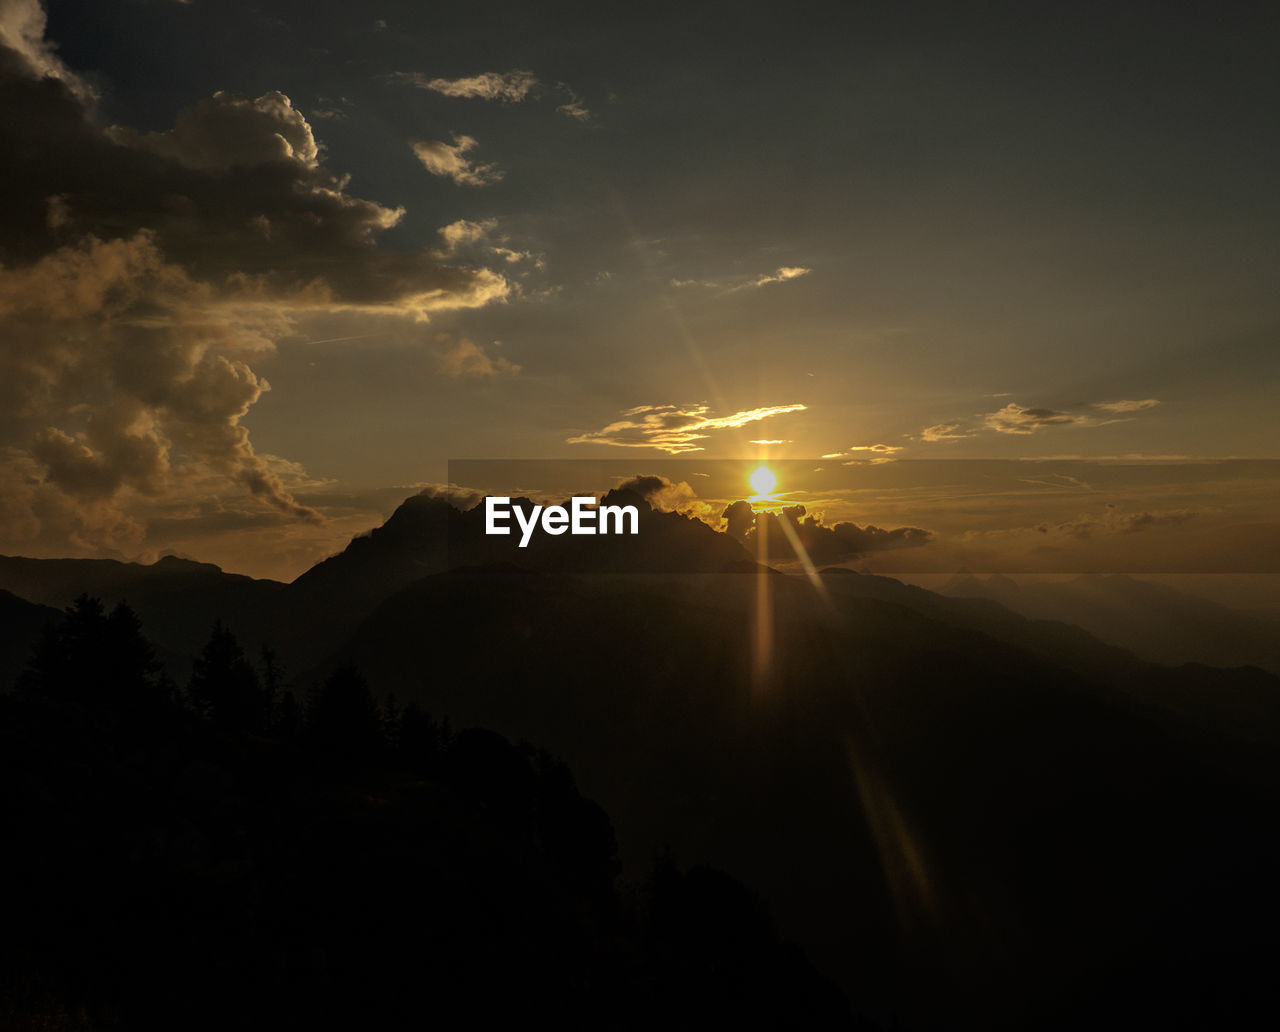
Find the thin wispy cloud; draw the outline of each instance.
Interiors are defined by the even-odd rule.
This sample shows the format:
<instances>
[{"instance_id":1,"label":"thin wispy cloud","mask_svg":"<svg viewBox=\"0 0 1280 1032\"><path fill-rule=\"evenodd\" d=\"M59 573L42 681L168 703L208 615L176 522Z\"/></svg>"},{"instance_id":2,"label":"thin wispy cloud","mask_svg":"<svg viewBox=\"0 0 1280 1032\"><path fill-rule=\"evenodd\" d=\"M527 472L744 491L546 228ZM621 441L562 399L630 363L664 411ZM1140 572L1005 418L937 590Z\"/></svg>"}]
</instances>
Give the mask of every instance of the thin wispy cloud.
<instances>
[{"instance_id":1,"label":"thin wispy cloud","mask_svg":"<svg viewBox=\"0 0 1280 1032\"><path fill-rule=\"evenodd\" d=\"M557 112L569 118L584 122L590 120L591 112L574 89L566 83L558 82L551 86L546 85L531 70L515 68L505 72L482 72L475 75L455 78L433 77L420 73L395 73L391 79L454 99L476 99L510 104L518 103L551 93L566 98L555 107Z\"/></svg>"},{"instance_id":2,"label":"thin wispy cloud","mask_svg":"<svg viewBox=\"0 0 1280 1032\"><path fill-rule=\"evenodd\" d=\"M477 142L473 137L455 134L453 145L437 140L418 140L409 142L413 153L428 172L451 180L456 184L464 186L481 186L493 184L501 180L505 173L497 165L477 163L465 156L477 146Z\"/></svg>"},{"instance_id":3,"label":"thin wispy cloud","mask_svg":"<svg viewBox=\"0 0 1280 1032\"><path fill-rule=\"evenodd\" d=\"M668 282L671 287L679 289L699 287L721 291L726 294L764 287L772 284L788 282L808 275L812 272L811 268L800 266L787 266L778 268L772 272L743 276L706 279L673 277Z\"/></svg>"},{"instance_id":4,"label":"thin wispy cloud","mask_svg":"<svg viewBox=\"0 0 1280 1032\"><path fill-rule=\"evenodd\" d=\"M926 442L933 442L964 439L973 436L973 432L962 429L961 424L957 423L941 423L924 428L921 432L920 439Z\"/></svg>"},{"instance_id":5,"label":"thin wispy cloud","mask_svg":"<svg viewBox=\"0 0 1280 1032\"><path fill-rule=\"evenodd\" d=\"M1094 403L1092 407L1111 413L1128 413L1140 411L1152 408L1160 404L1158 399L1144 399L1142 400L1123 400L1112 402L1102 402Z\"/></svg>"},{"instance_id":6,"label":"thin wispy cloud","mask_svg":"<svg viewBox=\"0 0 1280 1032\"><path fill-rule=\"evenodd\" d=\"M452 98L472 98L511 103L525 100L540 84L538 78L530 71L522 69L513 69L506 72L484 72L473 76L451 79L439 77L431 78L415 73L405 75L406 80L418 87Z\"/></svg>"},{"instance_id":7,"label":"thin wispy cloud","mask_svg":"<svg viewBox=\"0 0 1280 1032\"><path fill-rule=\"evenodd\" d=\"M800 266L789 266L787 267L780 267L772 273L760 275L755 279L753 286L760 287L775 283L780 283L796 279L810 274L812 269Z\"/></svg>"},{"instance_id":8,"label":"thin wispy cloud","mask_svg":"<svg viewBox=\"0 0 1280 1032\"><path fill-rule=\"evenodd\" d=\"M977 415L977 422L968 424L959 422L938 424L923 428L919 439L927 443L971 438L985 430L1008 436L1030 436L1051 428L1064 427L1082 428L1104 426L1132 418L1132 414L1151 409L1160 404L1159 399L1143 399L1091 403L1074 407L1077 411L1066 411L1043 407L1032 407L1010 402L998 410ZM1101 418L1090 411L1108 413L1113 418ZM992 398L1005 395L985 395Z\"/></svg>"},{"instance_id":9,"label":"thin wispy cloud","mask_svg":"<svg viewBox=\"0 0 1280 1032\"><path fill-rule=\"evenodd\" d=\"M743 410L724 416L711 415L707 405L684 406L666 405L636 407L623 413L624 418L609 424L600 430L585 433L569 438L567 444L604 444L622 447L654 448L672 454L703 450L703 445L697 443L706 439L711 431L736 428L779 415L806 410L806 405L796 403Z\"/></svg>"}]
</instances>

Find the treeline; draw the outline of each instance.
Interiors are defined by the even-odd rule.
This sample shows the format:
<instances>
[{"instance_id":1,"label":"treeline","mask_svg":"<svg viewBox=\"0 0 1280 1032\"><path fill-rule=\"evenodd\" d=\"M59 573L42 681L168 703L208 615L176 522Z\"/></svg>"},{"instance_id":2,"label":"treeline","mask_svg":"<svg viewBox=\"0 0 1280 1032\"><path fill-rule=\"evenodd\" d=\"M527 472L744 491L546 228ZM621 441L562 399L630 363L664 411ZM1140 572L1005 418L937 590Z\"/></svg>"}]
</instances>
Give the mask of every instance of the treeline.
<instances>
[{"instance_id":1,"label":"treeline","mask_svg":"<svg viewBox=\"0 0 1280 1032\"><path fill-rule=\"evenodd\" d=\"M647 1028L731 1023L743 1027L849 1027L847 1004L776 931L758 899L727 875L662 859L641 885L620 880L614 831L606 813L579 793L569 768L543 751L477 728L455 732L414 705L378 700L357 669L342 666L301 694L266 647L251 658L226 626L215 625L186 686L169 680L133 611L82 596L50 627L14 691L0 697L0 783L7 840L0 875L8 900L0 941L0 1027L19 1029L307 1027L340 1023L371 1029L546 1020L567 1028Z\"/></svg>"}]
</instances>

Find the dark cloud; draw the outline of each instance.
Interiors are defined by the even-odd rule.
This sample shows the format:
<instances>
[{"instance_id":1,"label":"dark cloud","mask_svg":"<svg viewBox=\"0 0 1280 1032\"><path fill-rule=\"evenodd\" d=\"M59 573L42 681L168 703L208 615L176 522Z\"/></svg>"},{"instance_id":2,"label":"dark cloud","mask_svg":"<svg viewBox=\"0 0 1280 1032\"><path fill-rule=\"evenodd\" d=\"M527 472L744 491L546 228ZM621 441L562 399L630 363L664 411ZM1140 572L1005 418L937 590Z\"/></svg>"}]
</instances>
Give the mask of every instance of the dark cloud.
<instances>
[{"instance_id":1,"label":"dark cloud","mask_svg":"<svg viewBox=\"0 0 1280 1032\"><path fill-rule=\"evenodd\" d=\"M628 491L640 496L653 510L665 512L676 512L701 516L710 512L710 506L699 499L695 490L686 481L673 481L662 475L638 475L622 482L617 487L618 491Z\"/></svg>"},{"instance_id":2,"label":"dark cloud","mask_svg":"<svg viewBox=\"0 0 1280 1032\"><path fill-rule=\"evenodd\" d=\"M1108 503L1100 514L1084 514L1056 525L1056 532L1082 540L1098 534L1133 534L1158 526L1176 526L1187 522L1197 517L1197 512L1189 509L1177 509L1152 511L1123 511L1113 503ZM1040 525L1037 530L1045 534L1049 528Z\"/></svg>"},{"instance_id":3,"label":"dark cloud","mask_svg":"<svg viewBox=\"0 0 1280 1032\"><path fill-rule=\"evenodd\" d=\"M726 532L731 536L740 541L745 542L755 523L755 514L750 504L744 500L737 500L727 507L722 514L721 519L726 525Z\"/></svg>"},{"instance_id":4,"label":"dark cloud","mask_svg":"<svg viewBox=\"0 0 1280 1032\"><path fill-rule=\"evenodd\" d=\"M1012 402L997 411L984 416L984 424L987 428L1003 434L1028 435L1049 426L1068 425L1082 422L1081 417L1045 408L1028 408Z\"/></svg>"},{"instance_id":5,"label":"dark cloud","mask_svg":"<svg viewBox=\"0 0 1280 1032\"><path fill-rule=\"evenodd\" d=\"M780 510L755 513L748 502L736 501L725 509L720 519L726 523L726 532L744 543L753 554L758 554L760 534L764 535L765 553L771 561L798 559L792 537L802 546L810 560L816 564L844 561L871 552L918 547L928 543L934 537L930 531L912 527L884 529L872 525L860 526L851 522L838 522L827 526L820 515L807 515L804 505L786 506Z\"/></svg>"},{"instance_id":6,"label":"dark cloud","mask_svg":"<svg viewBox=\"0 0 1280 1032\"><path fill-rule=\"evenodd\" d=\"M299 312L354 309L423 322L435 311L481 306L508 296L506 278L486 268L447 263L438 252L380 251L378 237L399 221L404 211L348 194L346 179L327 170L310 126L286 95L273 91L251 99L222 91L180 112L171 130L147 133L95 124L91 95L43 39L44 13L37 3L7 0L0 4L0 219L7 229L0 244L0 492L0 537L23 542L57 530L85 549L138 541L144 529L136 514L145 500L216 492L229 481L290 520L319 521L316 510L294 500L278 460L255 451L242 418L270 386L249 364L288 332ZM478 352L452 361L470 370L500 362Z\"/></svg>"}]
</instances>

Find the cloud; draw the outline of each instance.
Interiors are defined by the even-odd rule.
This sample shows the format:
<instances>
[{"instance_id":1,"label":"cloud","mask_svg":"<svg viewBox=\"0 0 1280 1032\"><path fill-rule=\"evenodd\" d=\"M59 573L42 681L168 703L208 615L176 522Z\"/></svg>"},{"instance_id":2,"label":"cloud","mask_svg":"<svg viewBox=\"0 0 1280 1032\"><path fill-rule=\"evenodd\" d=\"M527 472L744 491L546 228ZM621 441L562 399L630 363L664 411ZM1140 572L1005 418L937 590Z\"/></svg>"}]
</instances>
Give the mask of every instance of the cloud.
<instances>
[{"instance_id":1,"label":"cloud","mask_svg":"<svg viewBox=\"0 0 1280 1032\"><path fill-rule=\"evenodd\" d=\"M608 425L600 430L581 434L566 440L572 444L605 444L623 447L639 447L654 448L673 454L702 450L702 446L694 442L707 439L708 431L741 427L773 416L805 410L807 406L799 403L744 410L725 416L711 416L707 405L683 407L670 405L637 407L623 413L624 418Z\"/></svg>"},{"instance_id":2,"label":"cloud","mask_svg":"<svg viewBox=\"0 0 1280 1032\"><path fill-rule=\"evenodd\" d=\"M894 461L893 456L903 450L902 446L895 446L879 443L872 445L860 445L850 446L847 451L822 454L821 459L834 459L847 458L856 453L872 453L871 463L882 463ZM856 460L845 464L851 465L864 460Z\"/></svg>"},{"instance_id":3,"label":"cloud","mask_svg":"<svg viewBox=\"0 0 1280 1032\"><path fill-rule=\"evenodd\" d=\"M37 79L55 79L62 83L79 98L87 101L93 99L93 92L89 86L66 66L57 55L55 47L45 37L47 18L41 0L0 0L0 47L6 48L28 76Z\"/></svg>"},{"instance_id":4,"label":"cloud","mask_svg":"<svg viewBox=\"0 0 1280 1032\"><path fill-rule=\"evenodd\" d=\"M147 518L177 504L198 511L199 500L224 497L230 484L280 520L314 524L318 511L296 499L283 461L256 452L244 418L270 386L252 367L294 328L299 313L354 310L411 321L506 300L513 285L494 269L450 263L439 251L384 251L377 242L405 213L349 194L346 177L329 172L309 123L282 92L250 98L222 91L179 112L172 127L159 133L96 125L86 94L43 38L44 15L38 4L0 1L0 152L24 156L6 169L0 195L0 317L0 537L9 542L66 542L83 550L121 549L145 535ZM510 366L479 351L448 359L465 376L504 372Z\"/></svg>"},{"instance_id":5,"label":"cloud","mask_svg":"<svg viewBox=\"0 0 1280 1032\"><path fill-rule=\"evenodd\" d=\"M751 440L747 443L761 445L778 445L786 443L791 443L787 440L781 439L759 439L757 440Z\"/></svg>"},{"instance_id":6,"label":"cloud","mask_svg":"<svg viewBox=\"0 0 1280 1032\"><path fill-rule=\"evenodd\" d=\"M220 172L239 166L250 167L279 162L293 163L303 169L313 170L318 167L319 148L307 120L284 93L273 91L252 100L226 91L218 91L208 98L180 111L171 130L149 133L118 126L107 128L108 138L127 147L147 151L176 161L187 168Z\"/></svg>"},{"instance_id":7,"label":"cloud","mask_svg":"<svg viewBox=\"0 0 1280 1032\"><path fill-rule=\"evenodd\" d=\"M440 357L439 365L442 372L451 377L483 378L503 375L517 375L522 367L501 357L492 357L482 348L467 338L457 338ZM499 342L495 341L493 345L498 346Z\"/></svg>"},{"instance_id":8,"label":"cloud","mask_svg":"<svg viewBox=\"0 0 1280 1032\"><path fill-rule=\"evenodd\" d=\"M1145 410L1161 404L1158 399L1144 399L1142 400L1123 400L1112 402L1102 402L1094 403L1092 407L1111 413L1127 413Z\"/></svg>"},{"instance_id":9,"label":"cloud","mask_svg":"<svg viewBox=\"0 0 1280 1032\"><path fill-rule=\"evenodd\" d=\"M1019 435L1028 435L1046 427L1080 423L1083 418L1066 413L1045 408L1028 408L1011 402L998 411L982 416L985 427L999 433Z\"/></svg>"},{"instance_id":10,"label":"cloud","mask_svg":"<svg viewBox=\"0 0 1280 1032\"><path fill-rule=\"evenodd\" d=\"M755 523L755 513L750 503L744 500L737 500L726 507L721 516L721 520L726 524L726 533L733 537L741 542L745 542Z\"/></svg>"},{"instance_id":11,"label":"cloud","mask_svg":"<svg viewBox=\"0 0 1280 1032\"><path fill-rule=\"evenodd\" d=\"M812 269L804 267L795 266L793 267L779 267L773 274L764 274L757 277L752 285L756 287L761 287L769 284L789 281L810 274Z\"/></svg>"},{"instance_id":12,"label":"cloud","mask_svg":"<svg viewBox=\"0 0 1280 1032\"><path fill-rule=\"evenodd\" d=\"M780 267L771 273L765 273L747 277L726 277L718 279L681 278L675 277L668 280L670 287L680 289L697 287L721 290L725 293L735 293L740 291L762 287L770 284L786 282L808 275L813 271L809 268L798 266Z\"/></svg>"},{"instance_id":13,"label":"cloud","mask_svg":"<svg viewBox=\"0 0 1280 1032\"><path fill-rule=\"evenodd\" d=\"M638 475L618 483L616 490L633 492L645 500L653 510L665 512L673 512L702 517L712 511L710 506L698 498L696 491L685 481L673 481L662 475Z\"/></svg>"},{"instance_id":14,"label":"cloud","mask_svg":"<svg viewBox=\"0 0 1280 1032\"><path fill-rule=\"evenodd\" d=\"M496 257L509 266L526 262L533 268L543 268L544 257L529 250L521 250L506 246L510 239L505 236L496 236L497 220L491 218L479 221L460 220L443 227L438 231L444 240L446 256L453 257L463 252L471 250L489 257Z\"/></svg>"},{"instance_id":15,"label":"cloud","mask_svg":"<svg viewBox=\"0 0 1280 1032\"><path fill-rule=\"evenodd\" d=\"M1100 514L1082 514L1071 520L1061 522L1053 526L1041 525L1035 529L1042 534L1053 532L1079 539L1089 538L1097 534L1122 535L1138 533L1156 526L1176 526L1194 519L1199 513L1188 509L1179 509L1151 511L1123 511L1115 503L1108 503Z\"/></svg>"},{"instance_id":16,"label":"cloud","mask_svg":"<svg viewBox=\"0 0 1280 1032\"><path fill-rule=\"evenodd\" d=\"M505 173L494 164L476 164L464 156L478 145L473 137L454 134L454 145L434 140L419 140L410 142L411 149L425 169L435 175L448 178L458 185L471 186L481 186L499 182Z\"/></svg>"},{"instance_id":17,"label":"cloud","mask_svg":"<svg viewBox=\"0 0 1280 1032\"><path fill-rule=\"evenodd\" d=\"M419 74L410 74L403 77L417 87L455 98L474 98L506 102L521 102L540 85L538 78L529 70L513 69L504 73L486 72L473 76L454 79L438 78L428 78Z\"/></svg>"},{"instance_id":18,"label":"cloud","mask_svg":"<svg viewBox=\"0 0 1280 1032\"><path fill-rule=\"evenodd\" d=\"M418 73L396 73L390 78L452 98L477 99L507 103L519 103L536 96L544 91L544 85L532 71L525 69L513 69L506 72L484 72L473 76L456 78L431 77ZM591 113L576 92L566 83L558 81L552 89L568 98L555 108L558 113L578 121L590 121Z\"/></svg>"},{"instance_id":19,"label":"cloud","mask_svg":"<svg viewBox=\"0 0 1280 1032\"><path fill-rule=\"evenodd\" d=\"M125 492L147 497L210 474L226 477L284 515L313 522L317 512L295 502L267 461L255 453L241 419L270 386L253 372L243 358L272 327L233 323L218 311L210 291L165 261L148 232L142 231L128 240L89 241L53 252L28 267L0 270L0 313L14 346L0 351L0 400L6 412L0 434L41 466L40 483L102 515L105 505Z\"/></svg>"},{"instance_id":20,"label":"cloud","mask_svg":"<svg viewBox=\"0 0 1280 1032\"><path fill-rule=\"evenodd\" d=\"M935 424L922 430L920 435L922 441L929 442L964 439L973 436L973 432L962 429L961 425L957 423L946 423L942 424Z\"/></svg>"},{"instance_id":21,"label":"cloud","mask_svg":"<svg viewBox=\"0 0 1280 1032\"><path fill-rule=\"evenodd\" d=\"M444 240L447 249L451 254L463 247L485 241L498 224L496 218L479 221L460 220L443 227L438 231Z\"/></svg>"},{"instance_id":22,"label":"cloud","mask_svg":"<svg viewBox=\"0 0 1280 1032\"><path fill-rule=\"evenodd\" d=\"M721 518L726 524L726 532L737 538L752 550L758 548L760 534L765 534L766 554L773 560L799 559L790 538L781 523L786 520L811 561L817 564L844 561L869 552L920 547L934 539L932 532L914 527L883 529L873 525L859 526L849 521L826 525L821 515L807 515L804 505L789 506L778 512L753 513L749 504L743 500L726 507Z\"/></svg>"},{"instance_id":23,"label":"cloud","mask_svg":"<svg viewBox=\"0 0 1280 1032\"><path fill-rule=\"evenodd\" d=\"M570 99L556 107L556 111L561 114L572 119L585 122L590 120L592 116L591 112L576 94L564 84L559 84L568 94Z\"/></svg>"},{"instance_id":24,"label":"cloud","mask_svg":"<svg viewBox=\"0 0 1280 1032\"><path fill-rule=\"evenodd\" d=\"M921 431L921 440L928 442L968 438L984 429L1007 435L1028 436L1050 427L1063 426L1086 427L1102 426L1124 420L1099 418L1082 413L1074 413L1045 408L1033 408L1010 402L997 411L980 415L981 425L977 427L966 427L960 423L937 424ZM1079 407L1086 409L1094 409L1113 414L1135 413L1160 405L1158 399L1144 399L1093 403ZM1006 395L985 395L990 398Z\"/></svg>"}]
</instances>

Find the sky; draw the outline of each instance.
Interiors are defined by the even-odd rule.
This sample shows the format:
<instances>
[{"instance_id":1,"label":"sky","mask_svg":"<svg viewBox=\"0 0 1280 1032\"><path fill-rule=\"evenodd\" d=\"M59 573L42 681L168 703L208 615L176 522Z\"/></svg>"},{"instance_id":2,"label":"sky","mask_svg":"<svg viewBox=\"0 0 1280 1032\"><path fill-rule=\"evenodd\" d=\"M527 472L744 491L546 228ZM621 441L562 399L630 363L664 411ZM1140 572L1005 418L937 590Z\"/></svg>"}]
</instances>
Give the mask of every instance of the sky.
<instances>
[{"instance_id":1,"label":"sky","mask_svg":"<svg viewBox=\"0 0 1280 1032\"><path fill-rule=\"evenodd\" d=\"M1085 536L1063 531L1063 548L1114 538L1112 552L1052 560L1064 569L1146 549L1167 569L1192 552L1228 573L1274 562L1276 478L1264 462L1277 455L1280 85L1274 71L1280 12L1257 4L370 4L0 0L0 330L0 553L152 559L176 551L240 572L289 579L383 519L407 494L448 481L451 459L617 460L620 475L661 474L674 459L798 461L845 472L839 485L813 483L807 506L829 521L928 529L931 541L900 560L943 568L982 541L988 567L1022 554L1010 536L1092 519ZM1015 506L975 460L1055 463ZM1059 474L1099 488L1084 498L1065 498Z\"/></svg>"}]
</instances>

